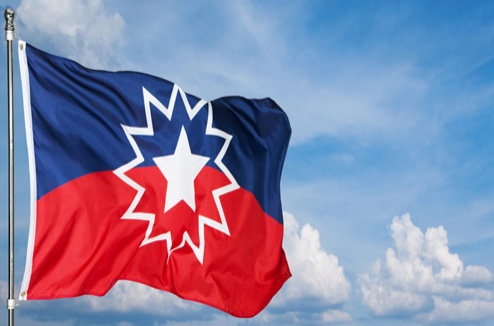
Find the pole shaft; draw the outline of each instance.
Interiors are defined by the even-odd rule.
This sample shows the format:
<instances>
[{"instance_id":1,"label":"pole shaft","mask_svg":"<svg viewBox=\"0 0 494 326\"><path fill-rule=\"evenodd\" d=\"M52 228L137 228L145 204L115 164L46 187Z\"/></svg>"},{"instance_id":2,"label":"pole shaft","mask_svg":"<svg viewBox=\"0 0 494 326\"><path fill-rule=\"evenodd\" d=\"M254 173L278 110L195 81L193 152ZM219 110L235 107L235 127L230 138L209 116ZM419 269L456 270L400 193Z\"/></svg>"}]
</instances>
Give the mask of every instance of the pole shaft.
<instances>
[{"instance_id":1,"label":"pole shaft","mask_svg":"<svg viewBox=\"0 0 494 326\"><path fill-rule=\"evenodd\" d=\"M8 179L9 183L9 299L14 299L14 138L13 131L14 133L13 122L13 84L12 61L12 41L7 41L8 43L7 47L8 55L8 89L9 87L8 98L9 106L8 111L8 115L9 159L9 175ZM9 325L13 326L14 309L9 309Z\"/></svg>"},{"instance_id":2,"label":"pole shaft","mask_svg":"<svg viewBox=\"0 0 494 326\"><path fill-rule=\"evenodd\" d=\"M14 141L13 104L13 65L12 48L14 28L13 22L14 18L14 13L12 9L9 8L5 10L4 16L6 20L6 26L5 26L7 46L7 61L8 95L8 159L9 171L8 175L9 191L8 199L9 203L8 207L9 223L9 296L7 302L7 308L9 313L8 320L8 326L14 326L14 310L15 304L11 303L15 302L14 293Z\"/></svg>"}]
</instances>

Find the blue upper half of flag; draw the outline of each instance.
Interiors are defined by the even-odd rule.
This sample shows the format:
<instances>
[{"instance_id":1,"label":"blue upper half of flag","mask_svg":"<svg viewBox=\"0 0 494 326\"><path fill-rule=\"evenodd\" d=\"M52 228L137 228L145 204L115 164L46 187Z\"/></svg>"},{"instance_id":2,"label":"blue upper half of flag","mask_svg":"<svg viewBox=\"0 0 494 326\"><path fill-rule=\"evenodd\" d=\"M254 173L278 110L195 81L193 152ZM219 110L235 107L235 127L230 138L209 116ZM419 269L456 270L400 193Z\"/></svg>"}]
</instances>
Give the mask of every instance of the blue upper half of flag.
<instances>
[{"instance_id":1,"label":"blue upper half of flag","mask_svg":"<svg viewBox=\"0 0 494 326\"><path fill-rule=\"evenodd\" d=\"M31 112L38 199L58 187L79 177L95 172L112 171L135 159L136 155L122 126L143 128L149 125L145 112L146 102L142 93L146 91L167 108L173 93L174 84L160 78L138 72L109 72L88 69L73 61L46 53L26 44L31 102ZM279 189L282 168L291 132L288 118L278 105L269 98L257 100L238 97L224 97L211 102L212 110L212 127L232 136L231 141L220 162L226 166L240 186L253 194L265 212L282 224L282 214ZM143 159L139 166L154 166L153 157L173 154L182 127L186 130L191 150L195 154L209 157L208 166L220 170L215 161L224 145L226 139L206 134L208 119L208 103L184 92L184 99L179 92L176 96L173 113L170 117L165 116L154 104L149 104L154 135L134 135L133 139L138 147ZM198 110L191 119L187 106L193 108L197 105Z\"/></svg>"}]
</instances>

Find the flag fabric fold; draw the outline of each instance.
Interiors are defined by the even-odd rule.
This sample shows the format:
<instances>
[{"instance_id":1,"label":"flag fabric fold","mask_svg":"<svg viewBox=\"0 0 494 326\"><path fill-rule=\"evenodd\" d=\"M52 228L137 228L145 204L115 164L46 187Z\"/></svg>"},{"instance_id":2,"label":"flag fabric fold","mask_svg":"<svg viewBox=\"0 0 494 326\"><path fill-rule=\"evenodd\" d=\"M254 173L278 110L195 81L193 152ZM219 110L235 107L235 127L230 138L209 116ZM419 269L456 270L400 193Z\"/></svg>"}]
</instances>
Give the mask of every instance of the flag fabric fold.
<instances>
[{"instance_id":1,"label":"flag fabric fold","mask_svg":"<svg viewBox=\"0 0 494 326\"><path fill-rule=\"evenodd\" d=\"M238 317L252 317L263 309L291 275L282 247L283 225L280 191L280 178L291 132L288 118L272 99L253 100L240 97L226 97L207 102L187 93L174 83L146 74L134 72L112 72L87 69L73 61L46 53L20 40L19 49L31 186L31 211L27 258L20 300L54 299L89 295L104 296L119 279L133 281L172 293L182 298L206 304Z\"/></svg>"}]
</instances>

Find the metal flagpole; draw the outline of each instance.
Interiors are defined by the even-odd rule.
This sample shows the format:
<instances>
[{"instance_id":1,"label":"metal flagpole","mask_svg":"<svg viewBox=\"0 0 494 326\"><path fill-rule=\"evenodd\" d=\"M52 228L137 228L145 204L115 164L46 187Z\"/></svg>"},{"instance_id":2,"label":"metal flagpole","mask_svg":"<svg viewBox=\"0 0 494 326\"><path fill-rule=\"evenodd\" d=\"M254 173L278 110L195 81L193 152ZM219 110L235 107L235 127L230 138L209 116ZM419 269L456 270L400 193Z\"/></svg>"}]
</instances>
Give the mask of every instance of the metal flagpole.
<instances>
[{"instance_id":1,"label":"metal flagpole","mask_svg":"<svg viewBox=\"0 0 494 326\"><path fill-rule=\"evenodd\" d=\"M15 306L14 289L14 147L13 114L13 70L12 45L14 37L14 11L10 8L5 10L4 16L6 21L5 27L7 46L7 57L8 93L8 146L9 152L8 156L9 164L9 173L8 177L9 185L9 209L8 207L9 215L9 296L7 300L7 308L9 313L8 324L10 326L14 326L14 310Z\"/></svg>"}]
</instances>

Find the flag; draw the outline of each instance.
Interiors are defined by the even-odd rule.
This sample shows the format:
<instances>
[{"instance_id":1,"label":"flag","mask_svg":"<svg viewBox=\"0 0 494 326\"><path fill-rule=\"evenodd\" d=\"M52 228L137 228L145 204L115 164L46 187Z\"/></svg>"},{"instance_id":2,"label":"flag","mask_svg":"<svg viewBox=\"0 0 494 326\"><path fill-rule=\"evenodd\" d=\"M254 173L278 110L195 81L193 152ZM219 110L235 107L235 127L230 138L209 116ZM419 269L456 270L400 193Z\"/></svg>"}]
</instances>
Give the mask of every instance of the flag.
<instances>
[{"instance_id":1,"label":"flag","mask_svg":"<svg viewBox=\"0 0 494 326\"><path fill-rule=\"evenodd\" d=\"M134 72L109 72L88 69L71 60L49 54L21 41L19 47L31 184L31 211L27 258L20 300L54 299L89 295L104 296L118 280L129 280L173 293L181 298L206 304L238 317L252 317L263 309L291 275L282 247L283 225L280 192L280 178L291 132L287 116L273 100L226 97L211 101L205 101L187 93L174 83L146 74Z\"/></svg>"}]
</instances>

